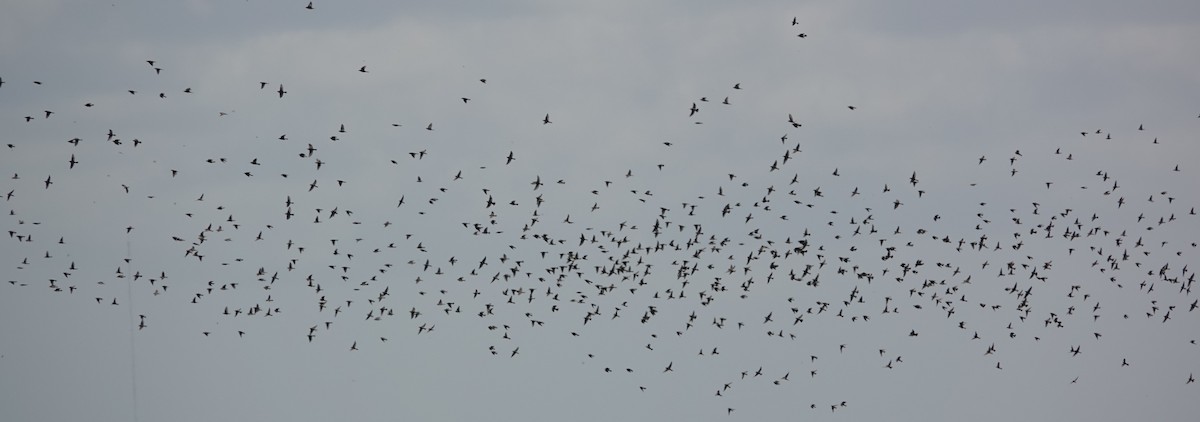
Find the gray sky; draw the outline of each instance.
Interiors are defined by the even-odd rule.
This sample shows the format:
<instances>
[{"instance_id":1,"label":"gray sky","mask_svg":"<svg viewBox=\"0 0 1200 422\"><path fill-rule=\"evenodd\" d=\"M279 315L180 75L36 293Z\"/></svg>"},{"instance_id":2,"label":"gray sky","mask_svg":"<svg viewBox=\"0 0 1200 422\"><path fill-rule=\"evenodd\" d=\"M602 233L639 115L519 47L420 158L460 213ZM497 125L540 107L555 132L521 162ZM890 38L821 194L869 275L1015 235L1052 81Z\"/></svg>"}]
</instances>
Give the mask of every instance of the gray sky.
<instances>
[{"instance_id":1,"label":"gray sky","mask_svg":"<svg viewBox=\"0 0 1200 422\"><path fill-rule=\"evenodd\" d=\"M1185 420L1200 409L1198 321L1191 290L1199 238L1196 205L1200 8L1195 2L888 2L884 1L724 2L313 2L126 2L17 1L0 13L0 194L4 194L0 262L0 420L551 420L866 420L884 418L935 420Z\"/></svg>"}]
</instances>

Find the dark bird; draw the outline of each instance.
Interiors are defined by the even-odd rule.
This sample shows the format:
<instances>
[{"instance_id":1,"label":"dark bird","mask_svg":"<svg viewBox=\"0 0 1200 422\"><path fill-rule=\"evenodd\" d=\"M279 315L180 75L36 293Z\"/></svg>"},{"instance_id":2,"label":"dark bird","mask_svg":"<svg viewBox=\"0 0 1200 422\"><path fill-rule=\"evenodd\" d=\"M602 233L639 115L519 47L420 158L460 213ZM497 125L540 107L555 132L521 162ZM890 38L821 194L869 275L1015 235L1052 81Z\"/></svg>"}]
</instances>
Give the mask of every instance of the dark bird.
<instances>
[{"instance_id":1,"label":"dark bird","mask_svg":"<svg viewBox=\"0 0 1200 422\"><path fill-rule=\"evenodd\" d=\"M283 86L281 83L277 91L279 97L281 98L288 92L286 91L285 91Z\"/></svg>"},{"instance_id":2,"label":"dark bird","mask_svg":"<svg viewBox=\"0 0 1200 422\"><path fill-rule=\"evenodd\" d=\"M542 122L544 125L546 124L553 123L550 121L549 114L546 114Z\"/></svg>"},{"instance_id":3,"label":"dark bird","mask_svg":"<svg viewBox=\"0 0 1200 422\"><path fill-rule=\"evenodd\" d=\"M794 120L793 116L789 112L788 117L788 123L793 124L791 125L795 128L801 127L802 125Z\"/></svg>"}]
</instances>

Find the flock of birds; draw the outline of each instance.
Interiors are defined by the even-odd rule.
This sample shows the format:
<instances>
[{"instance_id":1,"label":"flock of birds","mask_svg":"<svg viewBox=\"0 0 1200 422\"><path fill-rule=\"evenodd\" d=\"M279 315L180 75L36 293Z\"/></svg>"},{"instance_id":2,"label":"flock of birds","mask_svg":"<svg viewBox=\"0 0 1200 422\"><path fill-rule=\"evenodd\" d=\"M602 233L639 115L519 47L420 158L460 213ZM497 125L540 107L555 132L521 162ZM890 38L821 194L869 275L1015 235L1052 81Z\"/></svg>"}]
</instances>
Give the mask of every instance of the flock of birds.
<instances>
[{"instance_id":1,"label":"flock of birds","mask_svg":"<svg viewBox=\"0 0 1200 422\"><path fill-rule=\"evenodd\" d=\"M238 324L248 318L285 317L287 330L307 343L329 342L329 333L364 324L387 327L385 335L351 337L342 347L348 353L441 335L481 336L491 342L479 355L517 360L534 352L521 341L532 336L553 336L556 342L574 342L604 327L646 329L652 334L609 339L645 354L638 366L620 365L599 352L580 357L597 373L635 375L629 386L645 392L680 371L713 371L730 375L710 392L723 401L749 383L821 382L823 361L851 355L856 362L885 372L919 359L880 339L815 345L805 339L810 325L825 324L851 331L884 321L907 326L897 336L918 342L925 330L950 331L978 350L979 365L1004 371L1006 346L1060 336L1070 347L1048 353L1074 359L1100 348L1121 348L1104 340L1105 322L1114 319L1194 326L1199 302L1192 297L1196 243L1180 244L1165 236L1198 228L1192 197L1122 184L1119 175L1073 165L1076 155L1088 154L1087 144L967 158L981 174L1005 178L1037 199L1003 198L973 202L937 192L918 170L869 185L842 184L846 169L806 156L801 119L780 112L778 150L758 168L705 176L713 185L662 188L690 192L691 198L676 202L657 192L656 176L688 165L669 161L580 181L537 171L529 181L511 182L529 150L514 149L474 165L414 165L446 158L452 148L411 140L411 151L392 157L370 155L394 172L379 179L407 179L403 192L381 187L370 199L346 197L351 188L382 183L355 178L345 153L375 141L355 137L355 127L334 121L326 134L281 135L253 157L232 149L225 156L155 155L144 150L170 151L172 139L139 135L135 128L84 129L66 138L9 140L3 160L38 160L39 172L8 174L0 183L7 211L0 221L5 232L3 296L26 295L46 289L74 306L127 307L126 286L172 304L201 307L222 323L192 334L199 341L216 337L253 339L256 333ZM106 234L111 251L75 250L73 241L87 234L61 230L63 222L37 213L48 196L68 203L82 189L125 194L135 221L111 227L93 220L89 230ZM806 343L794 366L771 368L749 362L706 363L737 344L739 336L765 336L785 348ZM72 172L110 160L112 165L153 165L159 173L152 184L74 177ZM681 102L675 124L691 125L752 87L731 81L725 94ZM10 123L55 127L61 116L93 112L105 105L91 102L1 118ZM110 261L77 266L75 256L107 256L135 239L173 257L150 261L117 254ZM1086 178L1082 187L1031 178L1021 172L1049 163ZM225 189L271 177L274 195L241 199ZM247 81L247 86L284 103L294 98L281 82ZM0 79L0 99L16 88L33 92L52 82ZM435 124L377 123L415 139ZM835 413L859 403L849 397L802 406ZM1132 124L1126 143L1157 144L1149 129ZM166 330L140 307L132 323L137 330ZM1142 308L1135 312L1106 304L1113 295L1136 297ZM690 145L675 139L655 144L665 158ZM533 127L563 125L541 110L529 116ZM228 180L179 202L176 198L207 180ZM147 79L171 71L168 64L145 60ZM1120 142L1101 129L1081 132L1088 141ZM165 91L151 94L156 100L185 101L194 89L184 86L179 99ZM1186 370L1164 384L1193 385L1194 374ZM154 220L168 221L170 232L138 227ZM464 220L448 226L429 226L448 214ZM734 414L738 407L732 401L719 403L720 413ZM454 327L475 326L474 331L443 333L453 319ZM347 68L347 75L371 73L366 65ZM1172 167L1172 177L1189 177L1186 168ZM142 90L117 87L124 95L143 96ZM469 108L473 98L449 96ZM1111 366L1137 366L1124 357ZM479 88L502 82L479 78ZM224 110L211 119L236 118ZM1087 382L1085 373L1064 382Z\"/></svg>"}]
</instances>

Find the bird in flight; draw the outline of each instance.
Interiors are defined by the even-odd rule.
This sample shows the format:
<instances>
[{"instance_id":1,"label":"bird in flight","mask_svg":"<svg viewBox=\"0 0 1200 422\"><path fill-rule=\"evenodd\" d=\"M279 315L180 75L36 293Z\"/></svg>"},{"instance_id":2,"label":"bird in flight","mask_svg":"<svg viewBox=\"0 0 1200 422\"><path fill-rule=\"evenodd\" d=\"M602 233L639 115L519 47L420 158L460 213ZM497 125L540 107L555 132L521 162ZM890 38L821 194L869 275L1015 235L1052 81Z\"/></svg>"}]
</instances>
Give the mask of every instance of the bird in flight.
<instances>
[{"instance_id":1,"label":"bird in flight","mask_svg":"<svg viewBox=\"0 0 1200 422\"><path fill-rule=\"evenodd\" d=\"M788 117L788 123L789 123L795 128L801 127L802 125L794 120L793 116L789 112Z\"/></svg>"}]
</instances>

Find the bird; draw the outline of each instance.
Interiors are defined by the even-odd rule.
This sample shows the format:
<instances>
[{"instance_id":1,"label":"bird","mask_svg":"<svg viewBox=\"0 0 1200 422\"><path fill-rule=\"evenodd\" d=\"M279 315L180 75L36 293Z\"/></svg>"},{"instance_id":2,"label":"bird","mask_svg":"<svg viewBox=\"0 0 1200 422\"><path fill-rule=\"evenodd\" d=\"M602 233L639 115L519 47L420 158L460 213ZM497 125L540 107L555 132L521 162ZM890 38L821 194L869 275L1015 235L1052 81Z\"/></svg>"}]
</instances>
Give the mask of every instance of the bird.
<instances>
[{"instance_id":1,"label":"bird","mask_svg":"<svg viewBox=\"0 0 1200 422\"><path fill-rule=\"evenodd\" d=\"M789 112L788 117L788 123L789 123L795 128L801 127L801 124L795 121L792 115Z\"/></svg>"},{"instance_id":2,"label":"bird","mask_svg":"<svg viewBox=\"0 0 1200 422\"><path fill-rule=\"evenodd\" d=\"M542 121L543 125L552 123L550 120L549 115L550 114L546 114Z\"/></svg>"},{"instance_id":3,"label":"bird","mask_svg":"<svg viewBox=\"0 0 1200 422\"><path fill-rule=\"evenodd\" d=\"M288 92L286 91L285 91L283 86L281 83L277 91L279 98L281 98Z\"/></svg>"}]
</instances>

